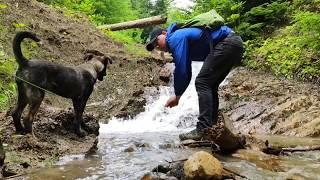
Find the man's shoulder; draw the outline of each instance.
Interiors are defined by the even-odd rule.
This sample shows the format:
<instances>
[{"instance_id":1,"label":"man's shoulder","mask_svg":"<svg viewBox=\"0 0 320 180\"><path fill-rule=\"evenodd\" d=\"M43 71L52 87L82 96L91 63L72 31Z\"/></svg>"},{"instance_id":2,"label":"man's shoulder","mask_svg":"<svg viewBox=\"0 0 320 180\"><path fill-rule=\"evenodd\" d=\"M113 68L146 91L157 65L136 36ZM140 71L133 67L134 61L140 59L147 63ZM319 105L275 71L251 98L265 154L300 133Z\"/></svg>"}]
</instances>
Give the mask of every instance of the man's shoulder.
<instances>
[{"instance_id":1,"label":"man's shoulder","mask_svg":"<svg viewBox=\"0 0 320 180\"><path fill-rule=\"evenodd\" d=\"M202 31L200 28L191 27L189 28L184 28L178 29L173 32L171 32L169 36L172 38L176 38L178 39L183 38L187 38L196 36L201 35Z\"/></svg>"}]
</instances>

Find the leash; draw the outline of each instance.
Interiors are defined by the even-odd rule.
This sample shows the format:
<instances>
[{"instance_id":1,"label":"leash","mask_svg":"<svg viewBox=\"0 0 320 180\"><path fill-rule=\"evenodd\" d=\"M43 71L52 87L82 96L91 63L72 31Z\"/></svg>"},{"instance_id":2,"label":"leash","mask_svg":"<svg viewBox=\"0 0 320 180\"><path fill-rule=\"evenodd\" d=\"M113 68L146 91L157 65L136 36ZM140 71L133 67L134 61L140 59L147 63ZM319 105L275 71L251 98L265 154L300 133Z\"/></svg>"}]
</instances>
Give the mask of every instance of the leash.
<instances>
[{"instance_id":1,"label":"leash","mask_svg":"<svg viewBox=\"0 0 320 180\"><path fill-rule=\"evenodd\" d=\"M13 75L13 77L14 77L32 86L44 91L51 94L56 95L56 94L48 90L36 85L37 84L34 84L18 76Z\"/></svg>"}]
</instances>

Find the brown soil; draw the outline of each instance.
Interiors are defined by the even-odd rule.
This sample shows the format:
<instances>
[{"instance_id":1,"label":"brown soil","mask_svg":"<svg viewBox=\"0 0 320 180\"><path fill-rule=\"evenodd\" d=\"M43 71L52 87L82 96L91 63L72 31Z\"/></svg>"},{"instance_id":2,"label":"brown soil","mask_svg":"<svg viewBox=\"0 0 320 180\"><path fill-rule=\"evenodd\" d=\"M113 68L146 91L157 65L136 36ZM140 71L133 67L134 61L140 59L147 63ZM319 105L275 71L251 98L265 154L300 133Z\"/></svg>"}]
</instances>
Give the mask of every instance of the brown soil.
<instances>
[{"instance_id":1,"label":"brown soil","mask_svg":"<svg viewBox=\"0 0 320 180\"><path fill-rule=\"evenodd\" d=\"M56 9L32 0L4 0L0 2L8 7L0 10L1 17L0 22L1 26L4 27L4 31L0 32L1 42L7 54L13 57L11 47L13 37L16 32L24 30L35 32L39 36L42 41L41 45L31 47L30 43L24 44L24 54L28 57L44 59L58 63L73 66L83 63L83 57L85 50L97 50L109 56L113 59L113 63L107 73L107 78L103 81L96 84L94 91L89 100L84 117L85 121L90 125L89 135L84 138L79 138L71 131L72 127L70 123L73 117L72 113L73 109L70 100L59 97L55 95L47 94L35 121L34 126L34 134L22 136L14 134L14 128L11 117L6 117L6 112L2 112L0 118L1 123L0 128L2 132L7 156L6 161L7 169L11 170L17 173L21 173L30 167L39 167L54 161L61 155L72 154L85 153L97 144L98 124L98 120L103 121L111 116L117 116L126 118L135 115L144 110L145 99L143 97L144 87L156 86L162 83L157 75L163 62L157 59L148 57L136 57L128 53L126 49L119 43L114 42L91 24L83 15L75 14L66 16L63 10Z\"/></svg>"},{"instance_id":2,"label":"brown soil","mask_svg":"<svg viewBox=\"0 0 320 180\"><path fill-rule=\"evenodd\" d=\"M87 130L88 134L86 137L80 138L74 133L74 128L72 124L73 114L72 110L67 110L59 109L48 106L44 106L37 115L36 120L33 124L33 134L23 135L19 135L15 134L15 130L12 122L12 118L7 116L3 112L1 115L2 122L1 126L2 132L3 143L7 144L6 148L6 171L18 173L23 173L23 171L30 167L37 167L51 164L55 162L59 156L67 154L77 154L88 153L96 148L97 140L97 136L99 133L99 128L98 119L92 114L85 114L83 118L89 128Z\"/></svg>"}]
</instances>

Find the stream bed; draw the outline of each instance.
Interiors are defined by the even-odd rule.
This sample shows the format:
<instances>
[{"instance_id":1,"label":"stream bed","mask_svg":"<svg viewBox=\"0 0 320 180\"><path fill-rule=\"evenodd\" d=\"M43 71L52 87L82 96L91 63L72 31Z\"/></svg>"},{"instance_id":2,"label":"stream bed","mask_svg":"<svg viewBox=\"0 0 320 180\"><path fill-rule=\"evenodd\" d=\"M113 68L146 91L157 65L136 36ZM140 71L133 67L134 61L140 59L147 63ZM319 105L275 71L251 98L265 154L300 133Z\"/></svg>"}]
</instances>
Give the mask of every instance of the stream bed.
<instances>
[{"instance_id":1,"label":"stream bed","mask_svg":"<svg viewBox=\"0 0 320 180\"><path fill-rule=\"evenodd\" d=\"M174 91L169 87L160 87L157 95L154 95L146 97L147 102L146 111L139 114L135 117L128 120L113 118L106 124L100 124L100 130L98 149L96 153L88 155L73 155L62 157L56 165L50 168L46 168L35 170L29 174L27 178L32 179L83 179L87 180L102 179L140 179L144 174L149 172L158 165L168 162L185 159L193 153L200 150L196 148L180 148L178 137L179 133L186 132L195 127L198 111L198 103L194 83L195 78L201 67L202 63L193 63L193 77L190 85L181 100L178 107L168 109L163 107L166 101ZM232 155L226 156L215 156L222 162L224 166L250 179L320 179L320 154L318 151L298 153L294 153L278 156L264 156L255 151L247 150L242 150ZM274 136L274 141L281 140L281 136ZM209 151L211 149L200 149ZM318 138L316 142L320 141Z\"/></svg>"}]
</instances>

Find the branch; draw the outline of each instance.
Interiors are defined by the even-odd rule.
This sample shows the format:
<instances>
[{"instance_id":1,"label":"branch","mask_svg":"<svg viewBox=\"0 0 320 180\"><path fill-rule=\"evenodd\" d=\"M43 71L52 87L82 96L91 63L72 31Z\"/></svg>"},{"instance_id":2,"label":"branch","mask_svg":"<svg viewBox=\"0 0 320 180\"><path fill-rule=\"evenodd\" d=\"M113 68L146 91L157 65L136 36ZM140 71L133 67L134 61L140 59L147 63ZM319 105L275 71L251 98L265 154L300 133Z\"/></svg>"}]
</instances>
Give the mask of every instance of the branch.
<instances>
[{"instance_id":1,"label":"branch","mask_svg":"<svg viewBox=\"0 0 320 180\"><path fill-rule=\"evenodd\" d=\"M167 19L167 17L163 16L152 16L154 17L150 17L136 20L132 21L123 22L114 24L104 25L98 26L99 29L107 29L113 31L128 29L135 28L141 28L153 25L163 24L166 23Z\"/></svg>"}]
</instances>

